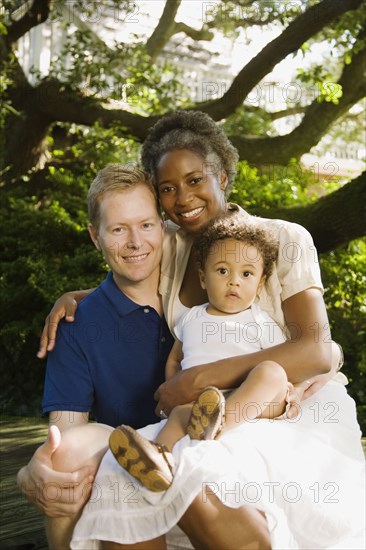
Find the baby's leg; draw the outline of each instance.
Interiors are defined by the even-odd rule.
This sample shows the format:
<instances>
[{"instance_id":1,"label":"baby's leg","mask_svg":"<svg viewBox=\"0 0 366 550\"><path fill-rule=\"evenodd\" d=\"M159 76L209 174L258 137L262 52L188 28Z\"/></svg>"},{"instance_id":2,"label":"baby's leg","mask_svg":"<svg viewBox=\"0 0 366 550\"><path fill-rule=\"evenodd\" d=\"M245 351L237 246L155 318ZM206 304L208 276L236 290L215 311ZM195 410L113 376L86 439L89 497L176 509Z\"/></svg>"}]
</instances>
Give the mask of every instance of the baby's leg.
<instances>
[{"instance_id":1,"label":"baby's leg","mask_svg":"<svg viewBox=\"0 0 366 550\"><path fill-rule=\"evenodd\" d=\"M84 466L90 465L97 469L108 447L109 436L113 428L102 424L89 423L84 425L68 428L62 432L60 445L52 456L52 464L54 469L58 471L68 472L72 472ZM76 523L80 516L81 512L77 514L64 517L46 517L46 530L49 547L52 550L58 550L69 549L73 530ZM84 485L77 488L79 494L89 494L87 481ZM70 489L70 503L72 503L72 489Z\"/></svg>"},{"instance_id":2,"label":"baby's leg","mask_svg":"<svg viewBox=\"0 0 366 550\"><path fill-rule=\"evenodd\" d=\"M167 422L161 430L155 440L156 443L166 446L169 451L171 451L175 443L180 439L186 435L186 431L192 408L192 404L179 405L173 409L170 414Z\"/></svg>"},{"instance_id":3,"label":"baby's leg","mask_svg":"<svg viewBox=\"0 0 366 550\"><path fill-rule=\"evenodd\" d=\"M281 415L285 410L288 385L288 381L286 373L282 367L277 363L273 361L263 361L251 370L245 381L235 391L231 393L226 401L226 416L225 429L233 428L239 423L247 421L251 421L257 418L274 418Z\"/></svg>"}]
</instances>

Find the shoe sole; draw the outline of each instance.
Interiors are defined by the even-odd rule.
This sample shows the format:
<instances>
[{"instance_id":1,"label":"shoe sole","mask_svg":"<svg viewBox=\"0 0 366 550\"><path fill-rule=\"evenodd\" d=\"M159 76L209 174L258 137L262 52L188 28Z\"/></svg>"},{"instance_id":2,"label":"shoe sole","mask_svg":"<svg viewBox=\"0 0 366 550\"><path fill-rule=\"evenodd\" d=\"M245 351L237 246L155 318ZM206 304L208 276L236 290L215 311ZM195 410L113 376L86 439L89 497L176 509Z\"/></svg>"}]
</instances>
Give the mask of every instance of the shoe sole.
<instances>
[{"instance_id":1,"label":"shoe sole","mask_svg":"<svg viewBox=\"0 0 366 550\"><path fill-rule=\"evenodd\" d=\"M191 415L187 427L187 434L194 440L211 440L216 438L219 434L224 426L225 412L225 400L220 390L214 387L207 387L194 402Z\"/></svg>"},{"instance_id":2,"label":"shoe sole","mask_svg":"<svg viewBox=\"0 0 366 550\"><path fill-rule=\"evenodd\" d=\"M111 451L118 462L127 472L135 478L143 485L150 490L156 492L166 491L171 485L173 477L172 475L168 476L158 469L160 466L159 461L164 460L161 453L147 440L142 437L132 429L127 426L123 426L115 429L111 434L109 440L109 446Z\"/></svg>"}]
</instances>

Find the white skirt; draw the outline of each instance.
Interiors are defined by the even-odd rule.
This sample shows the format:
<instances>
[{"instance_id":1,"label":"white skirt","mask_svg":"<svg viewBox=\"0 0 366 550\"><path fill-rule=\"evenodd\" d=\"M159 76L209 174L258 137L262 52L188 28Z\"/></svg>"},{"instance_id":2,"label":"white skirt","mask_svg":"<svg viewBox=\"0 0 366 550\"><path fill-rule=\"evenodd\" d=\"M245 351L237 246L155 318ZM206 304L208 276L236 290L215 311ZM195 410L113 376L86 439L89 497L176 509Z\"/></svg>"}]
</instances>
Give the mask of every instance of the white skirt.
<instances>
[{"instance_id":1,"label":"white skirt","mask_svg":"<svg viewBox=\"0 0 366 550\"><path fill-rule=\"evenodd\" d=\"M302 403L301 413L297 419L268 420L263 419L239 425L225 434L217 441L193 441L187 436L177 443L173 450L176 466L173 484L165 493L154 493L146 489L119 466L110 451L106 453L99 469L91 496L74 531L71 549L100 549L100 540L129 544L153 539L167 533L168 548L192 548L189 541L176 525L196 496L201 494L205 498L204 487L206 483L225 505L235 508L245 505L253 506L266 514L270 532L272 549L364 549L365 493L365 476L364 461L354 403L340 383L331 381L317 393ZM166 420L139 430L141 434L152 440Z\"/></svg>"}]
</instances>

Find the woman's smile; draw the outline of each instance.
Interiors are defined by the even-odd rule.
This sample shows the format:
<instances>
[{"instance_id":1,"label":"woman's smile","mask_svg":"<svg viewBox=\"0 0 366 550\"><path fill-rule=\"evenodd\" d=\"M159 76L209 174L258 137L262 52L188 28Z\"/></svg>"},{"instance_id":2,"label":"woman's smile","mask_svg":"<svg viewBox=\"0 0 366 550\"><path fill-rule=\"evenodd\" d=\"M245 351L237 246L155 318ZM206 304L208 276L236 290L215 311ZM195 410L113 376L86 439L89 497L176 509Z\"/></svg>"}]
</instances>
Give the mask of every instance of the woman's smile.
<instances>
[{"instance_id":1,"label":"woman's smile","mask_svg":"<svg viewBox=\"0 0 366 550\"><path fill-rule=\"evenodd\" d=\"M205 207L201 207L188 211L184 212L180 212L178 215L186 219L191 219L196 218L203 212L204 208Z\"/></svg>"}]
</instances>

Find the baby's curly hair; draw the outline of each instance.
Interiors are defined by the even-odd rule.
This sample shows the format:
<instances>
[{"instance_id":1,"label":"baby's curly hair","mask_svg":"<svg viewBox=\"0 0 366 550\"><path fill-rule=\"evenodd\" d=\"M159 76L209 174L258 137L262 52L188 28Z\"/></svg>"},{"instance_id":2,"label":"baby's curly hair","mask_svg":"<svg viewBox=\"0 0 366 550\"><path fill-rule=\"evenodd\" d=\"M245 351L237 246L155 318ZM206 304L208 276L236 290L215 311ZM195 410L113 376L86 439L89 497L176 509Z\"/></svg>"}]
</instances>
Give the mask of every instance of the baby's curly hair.
<instances>
[{"instance_id":1,"label":"baby's curly hair","mask_svg":"<svg viewBox=\"0 0 366 550\"><path fill-rule=\"evenodd\" d=\"M231 239L247 243L257 249L263 261L263 275L268 279L272 272L274 264L278 256L278 241L272 232L267 229L261 221L247 221L241 214L232 214L218 218L210 223L196 238L194 244L198 263L200 268L203 269L214 243L220 240Z\"/></svg>"},{"instance_id":2,"label":"baby's curly hair","mask_svg":"<svg viewBox=\"0 0 366 550\"><path fill-rule=\"evenodd\" d=\"M210 155L217 166L217 171L225 169L228 179L227 193L231 190L237 171L238 153L223 131L208 114L198 111L178 110L161 118L150 130L146 139L141 148L141 163L145 170L155 179L157 166L162 156L166 153L174 150L187 149L199 155L206 161Z\"/></svg>"}]
</instances>

